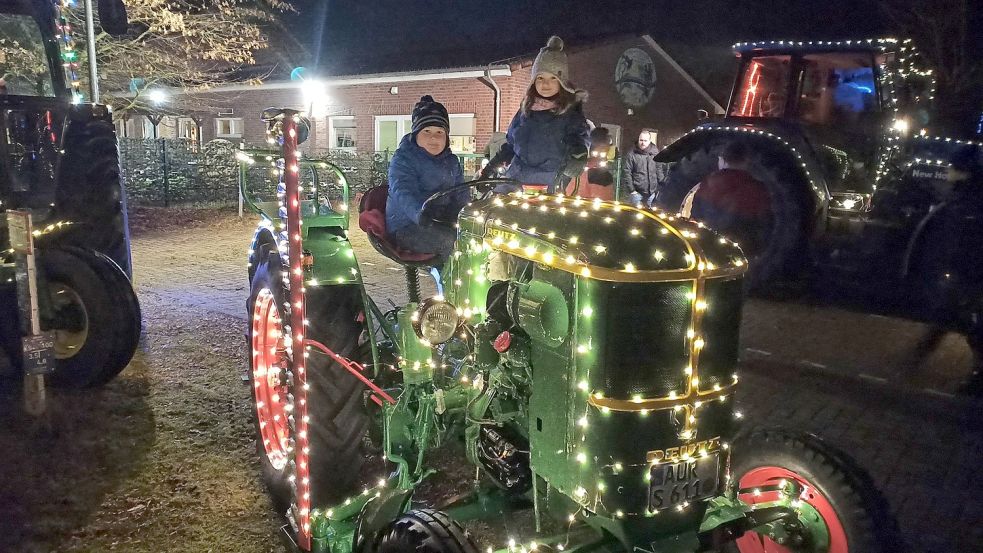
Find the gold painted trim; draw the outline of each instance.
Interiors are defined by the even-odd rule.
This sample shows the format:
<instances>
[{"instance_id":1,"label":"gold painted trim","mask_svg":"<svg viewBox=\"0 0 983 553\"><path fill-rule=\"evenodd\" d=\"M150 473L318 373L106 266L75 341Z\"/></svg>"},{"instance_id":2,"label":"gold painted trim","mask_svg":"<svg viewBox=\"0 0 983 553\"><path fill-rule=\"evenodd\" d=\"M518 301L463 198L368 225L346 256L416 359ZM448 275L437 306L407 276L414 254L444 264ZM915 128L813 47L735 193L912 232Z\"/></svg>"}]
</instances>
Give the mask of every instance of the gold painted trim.
<instances>
[{"instance_id":1,"label":"gold painted trim","mask_svg":"<svg viewBox=\"0 0 983 553\"><path fill-rule=\"evenodd\" d=\"M667 397L644 399L620 399L599 397L595 394L589 394L588 403L596 408L606 408L613 411L632 412L662 410L691 406L697 401L706 402L713 401L729 393L737 385L732 383L719 389L698 392L695 396L692 394L674 398Z\"/></svg>"},{"instance_id":2,"label":"gold painted trim","mask_svg":"<svg viewBox=\"0 0 983 553\"><path fill-rule=\"evenodd\" d=\"M710 265L700 247L673 225L669 219L647 210L643 210L631 205L603 201L599 204L609 208L639 213L652 220L657 222L674 236L683 242L691 260L688 268L681 269L631 271L598 266L578 261L567 263L564 258L573 253L558 254L554 251L566 251L562 246L557 250L553 250L554 244L544 240L542 236L530 233L525 229L495 224L486 216L483 221L486 225L484 229L482 238L488 248L551 267L572 274L609 282L671 282L712 278L732 278L744 274L748 268L746 262L740 265L699 269L698 267ZM551 247L552 260L547 261L539 251L531 255L525 252L526 247L521 245L513 249L508 246L508 238L519 235ZM569 199L563 196L552 196L552 201L559 204L565 203ZM498 246L488 237L497 234L503 240ZM543 204L551 200L543 198ZM581 199L583 202L594 201ZM568 201L576 201L575 197Z\"/></svg>"}]
</instances>

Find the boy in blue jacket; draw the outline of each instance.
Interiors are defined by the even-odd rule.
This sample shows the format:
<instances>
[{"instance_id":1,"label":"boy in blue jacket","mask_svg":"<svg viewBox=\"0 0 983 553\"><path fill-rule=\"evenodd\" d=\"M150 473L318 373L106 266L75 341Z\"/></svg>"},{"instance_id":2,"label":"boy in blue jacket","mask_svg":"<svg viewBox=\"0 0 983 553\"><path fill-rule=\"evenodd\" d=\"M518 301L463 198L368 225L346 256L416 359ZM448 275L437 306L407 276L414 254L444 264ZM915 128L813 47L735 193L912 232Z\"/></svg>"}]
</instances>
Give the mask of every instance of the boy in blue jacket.
<instances>
[{"instance_id":1,"label":"boy in blue jacket","mask_svg":"<svg viewBox=\"0 0 983 553\"><path fill-rule=\"evenodd\" d=\"M421 213L424 201L435 193L463 183L463 171L458 160L449 147L449 119L447 109L427 94L416 105L412 114L412 132L404 137L390 162L388 176L389 188L386 212L386 228L389 239L399 248L418 253L436 254L435 265L443 264L452 251L457 232L451 225L435 223L434 219L455 222L460 211L471 198L466 188L437 200L431 204L426 215Z\"/></svg>"}]
</instances>

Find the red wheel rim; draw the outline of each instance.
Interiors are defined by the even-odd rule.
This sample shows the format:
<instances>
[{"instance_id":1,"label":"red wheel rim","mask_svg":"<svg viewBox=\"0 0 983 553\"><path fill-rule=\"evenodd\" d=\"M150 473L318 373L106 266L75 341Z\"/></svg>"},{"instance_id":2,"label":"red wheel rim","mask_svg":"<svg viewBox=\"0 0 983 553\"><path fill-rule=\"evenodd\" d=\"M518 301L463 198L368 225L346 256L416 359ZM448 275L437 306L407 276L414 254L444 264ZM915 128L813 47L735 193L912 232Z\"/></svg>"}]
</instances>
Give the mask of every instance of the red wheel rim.
<instances>
[{"instance_id":1,"label":"red wheel rim","mask_svg":"<svg viewBox=\"0 0 983 553\"><path fill-rule=\"evenodd\" d=\"M251 336L254 398L260 432L267 458L275 470L282 470L288 461L289 428L287 412L290 408L287 403L288 391L283 378L283 371L289 361L285 348L282 330L283 326L274 296L268 289L263 289L259 293L254 304Z\"/></svg>"},{"instance_id":2,"label":"red wheel rim","mask_svg":"<svg viewBox=\"0 0 983 553\"><path fill-rule=\"evenodd\" d=\"M798 473L781 467L767 466L753 469L742 476L739 483L740 489L753 489L759 487L779 485L782 480L797 482L803 489L798 499L812 506L820 515L826 525L829 535L829 544L828 553L848 553L848 545L845 530L831 503L812 483ZM735 542L740 553L792 553L793 550L777 543L765 536L751 532L748 532ZM752 492L739 494L739 498L747 504L753 504L778 500L778 491L762 492L756 495Z\"/></svg>"}]
</instances>

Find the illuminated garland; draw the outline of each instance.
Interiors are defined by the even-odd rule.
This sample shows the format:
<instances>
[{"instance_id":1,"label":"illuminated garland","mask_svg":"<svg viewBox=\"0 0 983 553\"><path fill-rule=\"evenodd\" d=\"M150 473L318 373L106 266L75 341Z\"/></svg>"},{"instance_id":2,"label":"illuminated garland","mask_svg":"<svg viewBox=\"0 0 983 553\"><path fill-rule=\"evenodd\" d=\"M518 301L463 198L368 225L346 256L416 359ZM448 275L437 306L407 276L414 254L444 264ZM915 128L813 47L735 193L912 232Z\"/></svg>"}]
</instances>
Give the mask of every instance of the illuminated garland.
<instances>
[{"instance_id":1,"label":"illuminated garland","mask_svg":"<svg viewBox=\"0 0 983 553\"><path fill-rule=\"evenodd\" d=\"M74 7L75 0L54 0L55 16L55 24L57 31L56 38L58 42L61 59L66 78L71 88L72 96L72 102L76 104L81 103L83 95L80 89L81 84L78 73L79 69L79 55L75 47L71 24L68 20L67 12Z\"/></svg>"}]
</instances>

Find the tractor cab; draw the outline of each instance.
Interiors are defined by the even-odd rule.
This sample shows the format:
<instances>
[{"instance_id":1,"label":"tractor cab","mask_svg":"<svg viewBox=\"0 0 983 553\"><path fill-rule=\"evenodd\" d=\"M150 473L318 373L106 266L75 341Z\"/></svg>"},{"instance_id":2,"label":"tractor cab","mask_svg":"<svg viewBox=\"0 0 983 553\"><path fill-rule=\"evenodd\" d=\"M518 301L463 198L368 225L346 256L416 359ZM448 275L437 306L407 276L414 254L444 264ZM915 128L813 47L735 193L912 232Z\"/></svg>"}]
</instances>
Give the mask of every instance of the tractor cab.
<instances>
[{"instance_id":1,"label":"tractor cab","mask_svg":"<svg viewBox=\"0 0 983 553\"><path fill-rule=\"evenodd\" d=\"M802 132L815 147L817 157L822 165L830 192L872 193L877 176L879 156L889 147L882 138L928 124L924 107L933 97L931 74L916 67L917 55L909 44L890 39L803 43L791 41L776 41L764 43L740 43L734 47L741 63L728 111L729 117L747 125L773 127L794 127Z\"/></svg>"}]
</instances>

